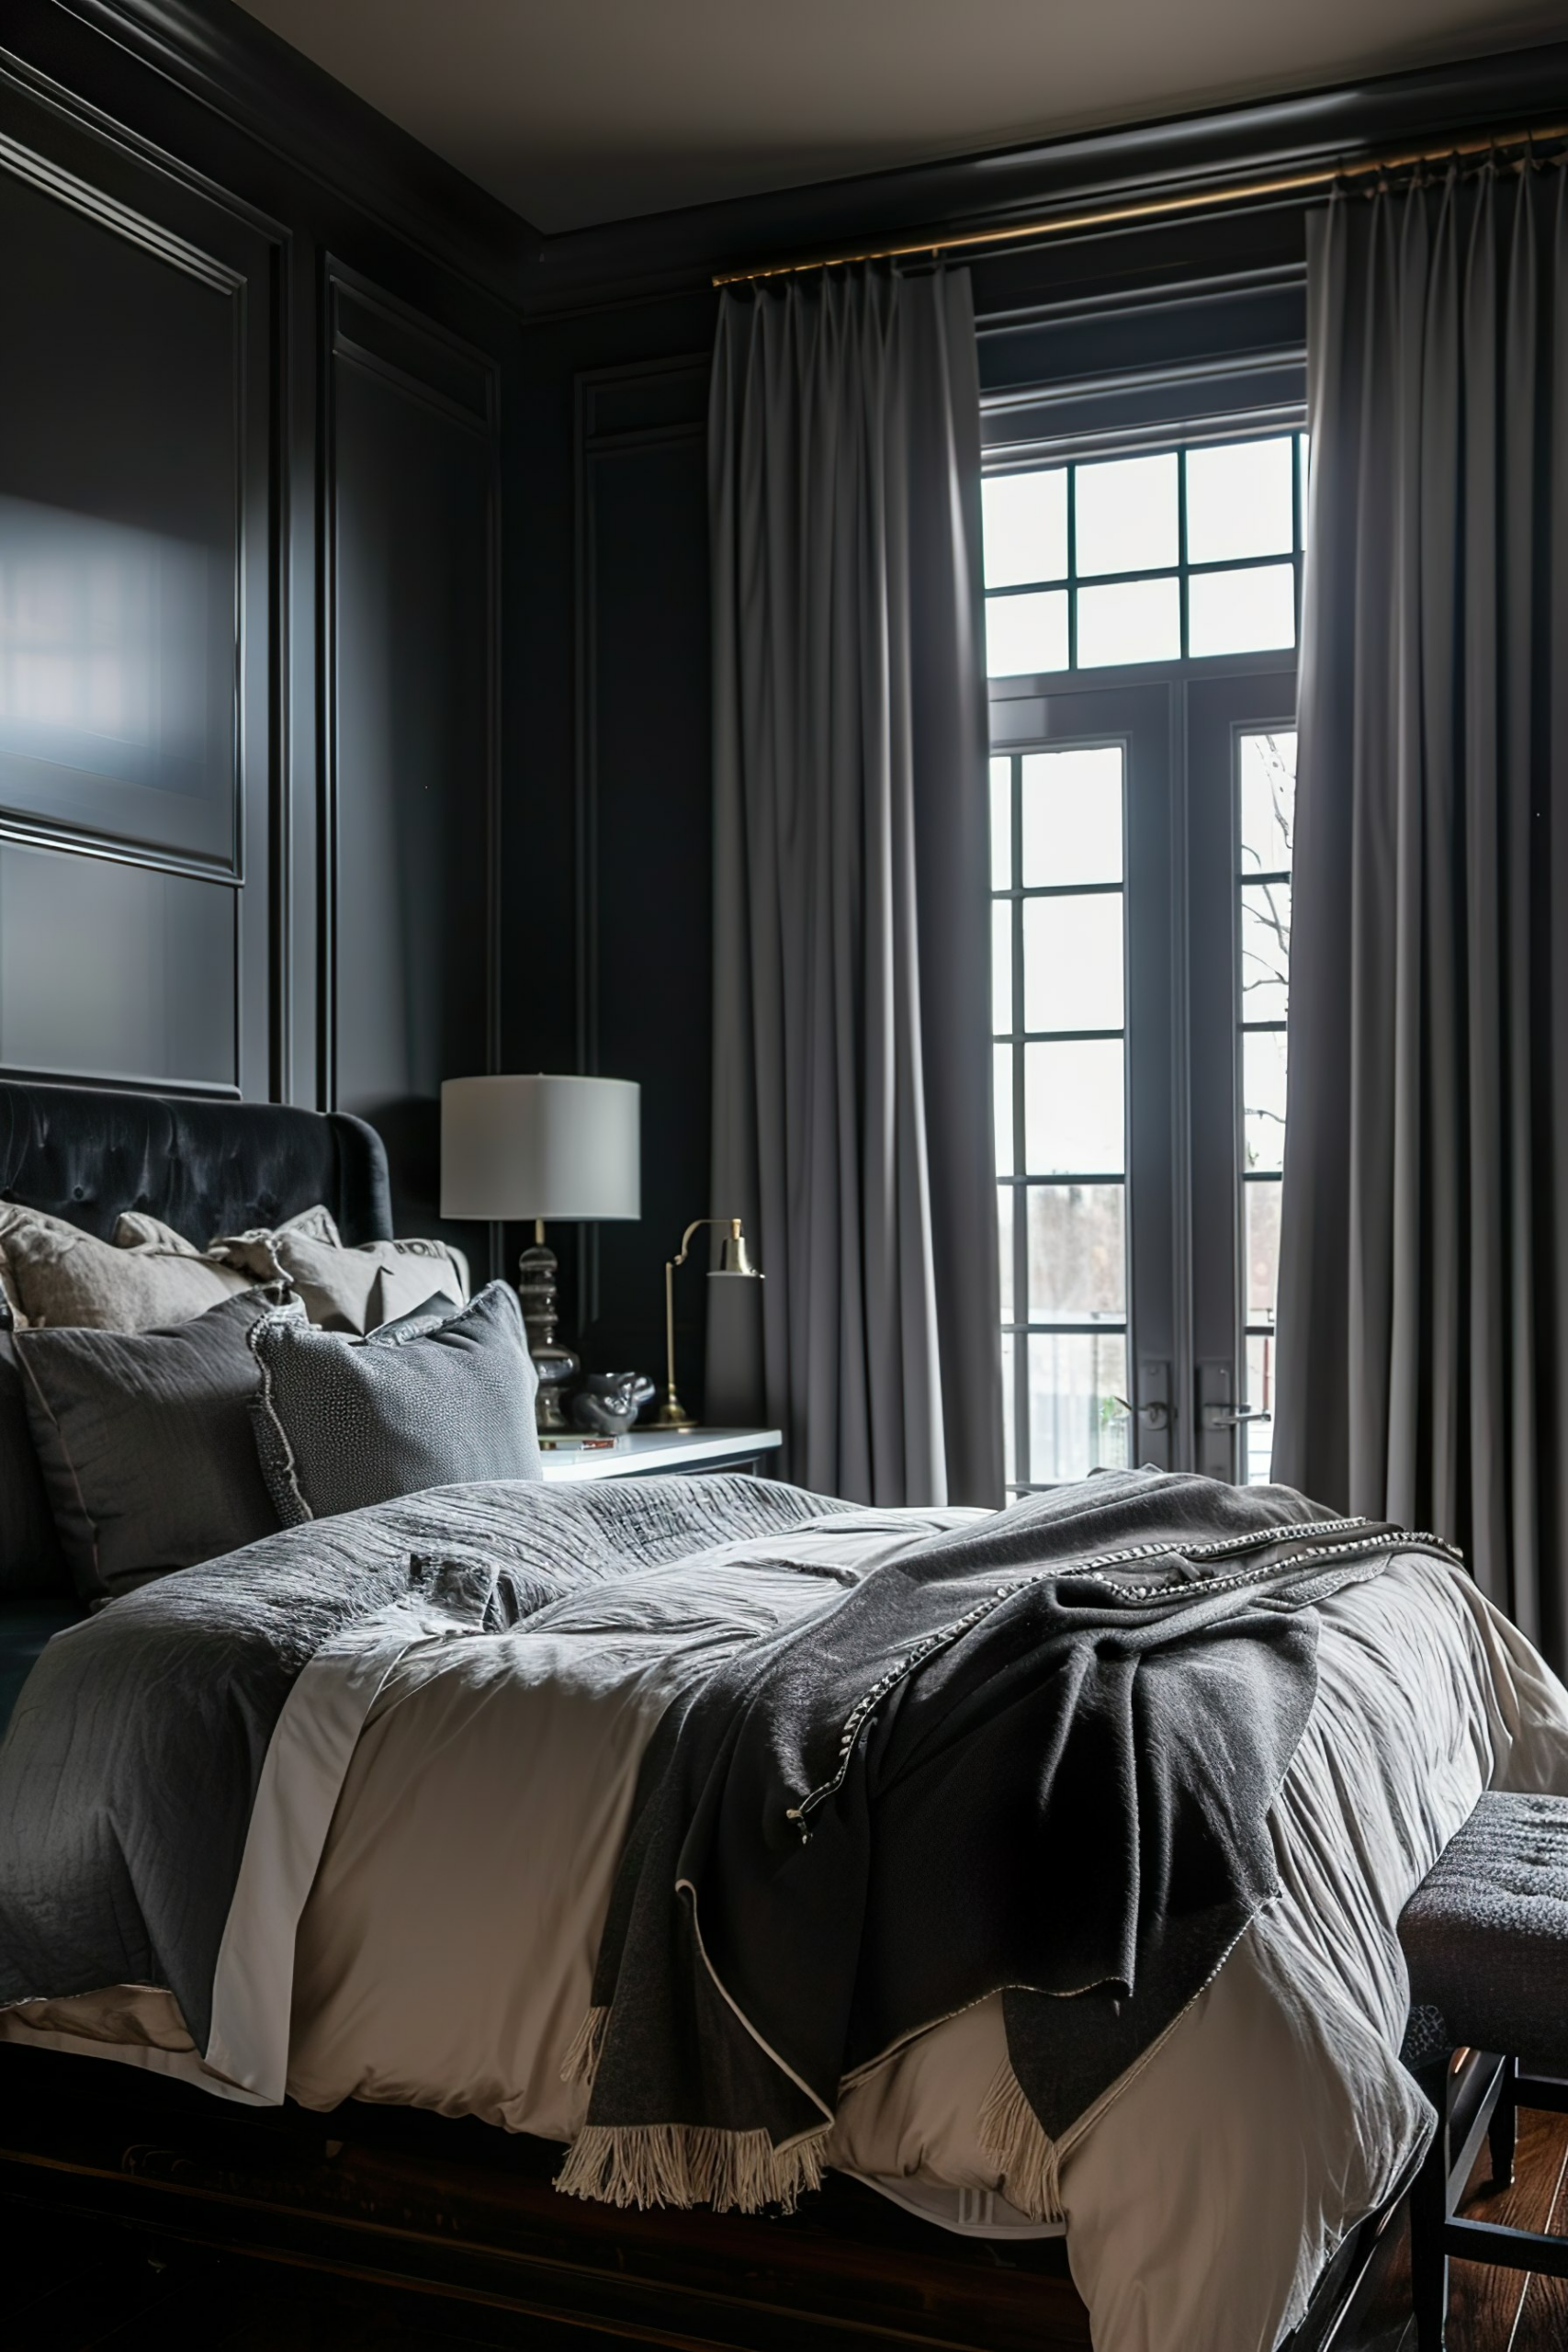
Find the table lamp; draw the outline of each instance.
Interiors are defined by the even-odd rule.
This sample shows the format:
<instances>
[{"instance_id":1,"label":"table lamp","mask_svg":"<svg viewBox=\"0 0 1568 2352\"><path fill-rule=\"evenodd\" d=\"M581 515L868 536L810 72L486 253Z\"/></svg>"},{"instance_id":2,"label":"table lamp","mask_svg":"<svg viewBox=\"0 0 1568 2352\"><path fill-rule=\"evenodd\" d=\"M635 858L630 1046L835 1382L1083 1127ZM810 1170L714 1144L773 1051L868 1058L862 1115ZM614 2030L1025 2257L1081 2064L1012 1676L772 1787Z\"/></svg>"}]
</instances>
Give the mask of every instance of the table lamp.
<instances>
[{"instance_id":1,"label":"table lamp","mask_svg":"<svg viewBox=\"0 0 1568 2352\"><path fill-rule=\"evenodd\" d=\"M546 1222L635 1219L640 1216L640 1088L634 1082L592 1077L540 1074L484 1076L446 1080L442 1087L442 1216L488 1222L534 1220L535 1240L520 1257L518 1285L537 1383L536 1419L541 1432L565 1430L560 1390L581 1367L578 1356L556 1341L558 1259L543 1239Z\"/></svg>"},{"instance_id":2,"label":"table lamp","mask_svg":"<svg viewBox=\"0 0 1568 2352\"><path fill-rule=\"evenodd\" d=\"M678 1397L675 1374L674 1273L687 1260L693 1237L702 1227L721 1226L728 1228L722 1241L719 1266L710 1270L709 1280L758 1282L763 1279L761 1271L750 1261L739 1217L706 1217L693 1220L684 1230L678 1252L665 1266L665 1294L667 1378L665 1397L649 1419L649 1427L670 1433L693 1431L699 1426Z\"/></svg>"}]
</instances>

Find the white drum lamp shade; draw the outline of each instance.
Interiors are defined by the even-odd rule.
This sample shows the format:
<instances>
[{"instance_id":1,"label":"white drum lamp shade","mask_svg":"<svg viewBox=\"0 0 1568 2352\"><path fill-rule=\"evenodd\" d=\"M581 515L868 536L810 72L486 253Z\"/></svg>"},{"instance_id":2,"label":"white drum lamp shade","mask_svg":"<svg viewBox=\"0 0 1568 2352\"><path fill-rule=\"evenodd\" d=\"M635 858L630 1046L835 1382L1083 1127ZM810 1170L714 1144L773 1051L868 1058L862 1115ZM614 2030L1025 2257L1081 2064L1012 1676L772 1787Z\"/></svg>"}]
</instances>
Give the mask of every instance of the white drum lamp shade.
<instances>
[{"instance_id":1,"label":"white drum lamp shade","mask_svg":"<svg viewBox=\"0 0 1568 2352\"><path fill-rule=\"evenodd\" d=\"M545 1075L499 1075L446 1080L442 1087L442 1216L452 1220L633 1220L640 1216L640 1088L634 1082L592 1077Z\"/></svg>"}]
</instances>

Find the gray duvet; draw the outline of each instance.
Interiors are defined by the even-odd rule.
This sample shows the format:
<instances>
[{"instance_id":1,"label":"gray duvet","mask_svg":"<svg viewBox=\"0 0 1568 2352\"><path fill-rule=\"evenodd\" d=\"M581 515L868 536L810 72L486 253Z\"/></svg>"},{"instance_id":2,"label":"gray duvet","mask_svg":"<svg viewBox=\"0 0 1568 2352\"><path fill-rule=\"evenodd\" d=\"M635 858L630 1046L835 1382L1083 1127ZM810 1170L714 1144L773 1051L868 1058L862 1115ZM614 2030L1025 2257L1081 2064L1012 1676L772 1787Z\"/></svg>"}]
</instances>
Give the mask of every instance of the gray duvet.
<instances>
[{"instance_id":1,"label":"gray duvet","mask_svg":"<svg viewBox=\"0 0 1568 2352\"><path fill-rule=\"evenodd\" d=\"M722 1478L612 1482L565 1494L521 1481L445 1488L290 1530L127 1595L51 1644L29 1678L0 1749L0 2007L126 1984L172 1992L198 2049L210 2043L214 1977L266 1758L288 1698L310 1663L344 1648L393 1665L408 1644L439 1630L502 1632L573 1589L620 1577L723 1543L807 1523L844 1507L761 1480Z\"/></svg>"},{"instance_id":2,"label":"gray duvet","mask_svg":"<svg viewBox=\"0 0 1568 2352\"><path fill-rule=\"evenodd\" d=\"M567 2062L586 2006L642 1758L669 1706L728 1656L821 1610L822 1597L981 1514L845 1511L746 1483L752 1533L729 1535L728 1481L695 1487L466 1488L288 1535L116 1604L105 1618L65 1634L28 1686L17 1737L0 1757L0 2038L142 2064L229 2096L330 2109L349 2097L431 2108L573 2143L585 2123L587 2088ZM1408 2176L1431 2115L1397 2056L1407 1990L1393 1927L1403 1904L1485 1787L1568 1789L1568 1692L1459 1568L1398 1556L1382 1577L1323 1601L1317 1701L1270 1819L1281 1889L1177 2024L1053 2148L1052 2184L998 2161L986 2117L1010 2070L1000 1999L980 2003L843 2083L825 2160L952 2227L1060 2227L1102 2352L1268 2352L1300 2318L1315 2276L1345 2230ZM211 1946L245 1784L255 1791L213 1984L201 1957L187 2023L167 1984L175 1944ZM98 1938L96 1988L68 1996L55 1972L74 1935ZM172 1776L153 1804L131 1787L150 1758ZM293 1646L265 1669L270 1628ZM257 1772L265 1720L288 1690Z\"/></svg>"}]
</instances>

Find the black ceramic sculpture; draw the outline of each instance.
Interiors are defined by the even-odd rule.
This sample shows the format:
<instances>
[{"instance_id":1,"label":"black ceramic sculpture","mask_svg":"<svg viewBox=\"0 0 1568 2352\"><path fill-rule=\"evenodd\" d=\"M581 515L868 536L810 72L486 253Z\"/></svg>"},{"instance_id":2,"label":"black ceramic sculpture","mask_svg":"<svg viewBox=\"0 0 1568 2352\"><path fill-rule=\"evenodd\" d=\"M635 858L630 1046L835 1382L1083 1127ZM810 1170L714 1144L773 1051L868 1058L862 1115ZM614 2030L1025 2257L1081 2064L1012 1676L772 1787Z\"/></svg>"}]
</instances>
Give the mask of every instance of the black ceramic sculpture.
<instances>
[{"instance_id":1,"label":"black ceramic sculpture","mask_svg":"<svg viewBox=\"0 0 1568 2352\"><path fill-rule=\"evenodd\" d=\"M646 1375L632 1370L625 1373L588 1374L583 1378L570 1404L571 1420L579 1430L606 1435L621 1434L631 1428L639 1410L655 1394L654 1383Z\"/></svg>"}]
</instances>

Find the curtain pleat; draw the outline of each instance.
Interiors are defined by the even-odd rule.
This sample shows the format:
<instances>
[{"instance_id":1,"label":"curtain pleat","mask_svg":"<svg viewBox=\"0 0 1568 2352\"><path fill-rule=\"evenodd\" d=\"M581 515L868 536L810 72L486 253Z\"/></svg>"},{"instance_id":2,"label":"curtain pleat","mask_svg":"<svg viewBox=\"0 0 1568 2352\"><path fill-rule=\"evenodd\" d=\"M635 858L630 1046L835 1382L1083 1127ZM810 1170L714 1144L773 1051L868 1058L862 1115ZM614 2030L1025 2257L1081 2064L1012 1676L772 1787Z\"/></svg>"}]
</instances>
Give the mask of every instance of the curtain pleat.
<instances>
[{"instance_id":1,"label":"curtain pleat","mask_svg":"<svg viewBox=\"0 0 1568 2352\"><path fill-rule=\"evenodd\" d=\"M1287 1135L1281 1236L1276 1475L1340 1506L1430 1528L1462 1546L1478 1582L1562 1662L1568 1638L1568 1271L1561 1232L1568 1193L1563 1072L1568 1030L1562 894L1568 878L1568 220L1563 167L1552 162L1338 198L1309 225L1310 523L1303 632Z\"/></svg>"},{"instance_id":2,"label":"curtain pleat","mask_svg":"<svg viewBox=\"0 0 1568 2352\"><path fill-rule=\"evenodd\" d=\"M915 277L857 270L734 291L722 300L709 416L714 601L716 867L713 1210L749 1217L765 1275L762 1301L764 1409L785 1431L787 1475L821 1490L875 1503L1000 1500L1001 1458L995 1184L991 1161L986 722L981 634L978 386L972 302L965 271Z\"/></svg>"}]
</instances>

